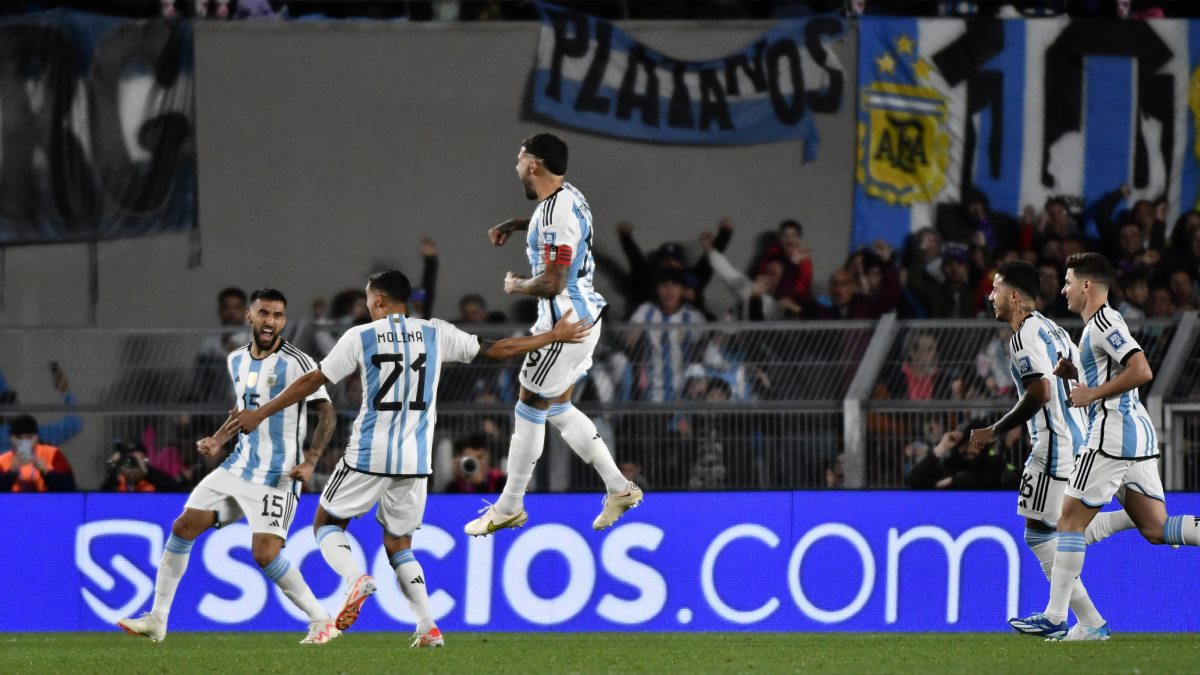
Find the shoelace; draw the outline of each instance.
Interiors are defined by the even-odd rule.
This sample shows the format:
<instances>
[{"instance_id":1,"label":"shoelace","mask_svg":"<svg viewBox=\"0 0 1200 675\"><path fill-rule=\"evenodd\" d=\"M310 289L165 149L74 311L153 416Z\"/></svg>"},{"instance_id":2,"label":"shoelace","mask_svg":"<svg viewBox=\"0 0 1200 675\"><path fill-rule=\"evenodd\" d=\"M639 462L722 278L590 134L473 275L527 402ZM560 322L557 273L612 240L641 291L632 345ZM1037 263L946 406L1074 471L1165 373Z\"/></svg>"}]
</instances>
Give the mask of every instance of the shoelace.
<instances>
[{"instance_id":1,"label":"shoelace","mask_svg":"<svg viewBox=\"0 0 1200 675\"><path fill-rule=\"evenodd\" d=\"M486 513L488 509L494 506L491 502L489 502L485 499L480 499L485 505L483 508L478 510L477 513L482 514Z\"/></svg>"}]
</instances>

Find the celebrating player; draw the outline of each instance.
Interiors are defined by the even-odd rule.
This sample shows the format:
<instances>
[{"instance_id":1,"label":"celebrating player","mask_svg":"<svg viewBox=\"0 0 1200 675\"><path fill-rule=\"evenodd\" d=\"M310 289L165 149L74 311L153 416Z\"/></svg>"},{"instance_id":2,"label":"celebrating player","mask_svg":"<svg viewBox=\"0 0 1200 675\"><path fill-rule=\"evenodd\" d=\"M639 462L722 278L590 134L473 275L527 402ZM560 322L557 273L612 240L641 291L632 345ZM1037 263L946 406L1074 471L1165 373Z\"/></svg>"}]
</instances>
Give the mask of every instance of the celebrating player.
<instances>
[{"instance_id":1,"label":"celebrating player","mask_svg":"<svg viewBox=\"0 0 1200 675\"><path fill-rule=\"evenodd\" d=\"M232 454L195 488L174 524L157 573L153 609L138 619L121 619L116 623L128 633L159 641L165 638L171 604L187 565L194 540L208 528L226 525L245 515L252 529L252 556L264 571L310 619L309 630L301 644L325 644L340 633L299 573L281 553L294 513L302 483L306 481L327 446L335 426L335 413L324 388L315 388L309 395L272 408L266 429L241 436ZM252 342L228 354L227 365L237 397L236 408L251 410L269 402L274 403L282 391L314 366L311 359L279 336L286 323L286 299L281 292L270 287L253 291L247 316L252 330ZM214 456L236 432L231 419L215 434L196 443L199 453ZM316 408L320 417L305 459L300 461L300 443L305 435L308 402Z\"/></svg>"},{"instance_id":2,"label":"celebrating player","mask_svg":"<svg viewBox=\"0 0 1200 675\"><path fill-rule=\"evenodd\" d=\"M1009 324L1015 332L1009 344L1011 374L1020 396L1018 403L1005 415L991 426L971 431L970 442L981 451L995 439L1022 424L1027 424L1033 446L1024 468L1016 513L1026 518L1025 540L1039 561L1045 575L1050 578L1054 563L1057 524L1067 480L1075 462L1075 456L1084 444L1085 421L1080 410L1071 406L1065 383L1053 375L1058 359L1076 361L1075 350L1066 331L1034 309L1039 284L1037 268L1023 260L1001 264L995 275L990 297L996 318ZM1109 627L1095 607L1081 581L1076 579L1071 590L1070 605L1079 620L1067 639L1104 640L1111 635Z\"/></svg>"},{"instance_id":3,"label":"celebrating player","mask_svg":"<svg viewBox=\"0 0 1200 675\"><path fill-rule=\"evenodd\" d=\"M313 525L324 560L349 584L346 600L336 622L337 630L346 630L356 619L365 600L376 591L375 581L357 566L344 531L350 519L366 513L378 502L377 519L384 531L384 545L402 590L418 620L412 647L442 647L445 639L431 617L424 574L411 549L413 532L421 526L425 506L436 415L436 393L443 362L468 362L478 358L503 359L531 352L554 343L576 343L588 338L588 321L570 322L568 311L550 330L536 336L486 342L438 319L426 320L405 316L412 286L404 274L395 270L372 274L365 289L372 323L348 329L323 361L262 407L236 412L234 424L249 433L273 413L359 371L363 384L362 404L341 466L334 472L323 492Z\"/></svg>"},{"instance_id":4,"label":"celebrating player","mask_svg":"<svg viewBox=\"0 0 1200 675\"><path fill-rule=\"evenodd\" d=\"M1057 549L1052 570L1050 600L1045 610L1023 619L1010 619L1010 624L1020 632L1054 638L1065 636L1067 604L1082 569L1086 548L1084 532L1099 510L1123 489L1125 511L1149 543L1200 546L1200 521L1192 516L1168 516L1158 469L1159 446L1152 421L1141 402L1137 388L1153 379L1149 363L1121 315L1107 305L1109 288L1115 277L1110 261L1096 253L1078 253L1067 260L1066 282L1062 290L1071 311L1082 315L1085 324L1079 346L1084 381L1074 384L1069 395L1071 406L1088 408L1087 446L1078 457L1067 486L1058 526ZM1079 376L1076 368L1061 362L1059 372L1072 380Z\"/></svg>"},{"instance_id":5,"label":"celebrating player","mask_svg":"<svg viewBox=\"0 0 1200 675\"><path fill-rule=\"evenodd\" d=\"M541 133L523 140L515 168L527 198L539 202L531 219L511 219L488 230L492 245L502 246L516 230L527 230L526 244L532 279L509 272L503 285L506 293L523 293L539 298L539 315L531 330L535 336L549 331L556 320L571 310L594 325L589 339L579 344L551 344L529 355L520 373L520 399L516 406L514 432L510 444L507 481L500 499L463 528L468 535L485 536L500 529L521 526L529 519L522 500L544 446L546 421L554 425L574 452L597 470L607 489L602 510L592 524L597 531L611 526L625 511L641 503L644 491L623 476L592 421L570 403L574 385L588 370L600 332L601 320L608 303L593 289L592 218L590 208L581 192L565 180L568 153L566 143L550 133Z\"/></svg>"}]
</instances>

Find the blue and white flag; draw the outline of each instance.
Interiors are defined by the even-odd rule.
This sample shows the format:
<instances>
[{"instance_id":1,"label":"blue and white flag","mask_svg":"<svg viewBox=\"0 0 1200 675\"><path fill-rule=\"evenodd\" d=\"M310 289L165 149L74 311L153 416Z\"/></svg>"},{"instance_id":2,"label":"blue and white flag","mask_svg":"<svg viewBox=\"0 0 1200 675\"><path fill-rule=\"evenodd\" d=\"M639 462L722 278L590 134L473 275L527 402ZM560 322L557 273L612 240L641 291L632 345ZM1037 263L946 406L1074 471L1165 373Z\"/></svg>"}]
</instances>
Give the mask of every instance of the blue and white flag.
<instances>
[{"instance_id":1,"label":"blue and white flag","mask_svg":"<svg viewBox=\"0 0 1200 675\"><path fill-rule=\"evenodd\" d=\"M805 161L815 158L817 135L812 113L835 113L841 106L844 78L841 65L826 45L844 36L844 20L834 15L783 21L734 54L707 61L679 61L651 49L607 21L547 4L537 3L542 20L536 68L532 76L532 112L569 126L616 137L655 142L703 145L741 145L796 139L805 140Z\"/></svg>"},{"instance_id":2,"label":"blue and white flag","mask_svg":"<svg viewBox=\"0 0 1200 675\"><path fill-rule=\"evenodd\" d=\"M898 246L911 231L934 225L937 204L957 203L977 189L995 210L1015 216L1028 204L1040 209L1049 197L1062 197L1075 207L1085 207L1127 183L1133 190L1126 203L1167 196L1171 209L1168 222L1197 205L1196 115L1200 108L1200 48L1200 23L1181 20L1134 21L1048 19L1024 20L899 19L864 17L860 22L858 58L858 142L853 243L860 246L880 237Z\"/></svg>"}]
</instances>

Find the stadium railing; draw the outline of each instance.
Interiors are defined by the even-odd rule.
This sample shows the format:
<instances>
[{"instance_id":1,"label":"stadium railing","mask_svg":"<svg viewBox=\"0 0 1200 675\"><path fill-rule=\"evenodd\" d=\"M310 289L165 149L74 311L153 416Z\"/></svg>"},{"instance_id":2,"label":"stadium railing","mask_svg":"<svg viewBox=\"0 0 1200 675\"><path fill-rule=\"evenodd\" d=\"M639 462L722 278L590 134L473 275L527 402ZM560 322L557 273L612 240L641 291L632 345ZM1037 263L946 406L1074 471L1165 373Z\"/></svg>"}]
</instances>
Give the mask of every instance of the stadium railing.
<instances>
[{"instance_id":1,"label":"stadium railing","mask_svg":"<svg viewBox=\"0 0 1200 675\"><path fill-rule=\"evenodd\" d=\"M619 462L632 461L654 489L716 489L883 488L904 486L905 471L922 442L931 448L944 433L975 417L994 419L1016 401L1007 369L1007 327L990 320L899 320L889 315L878 321L658 325L606 324L589 376L577 386L576 405L593 417ZM83 432L64 446L85 489L99 484L113 439L152 441L156 448L176 447L182 464L194 463L193 442L219 424L232 400L222 350L248 338L248 333L228 328L216 330L50 329L0 329L1 367L18 400L0 404L0 417L30 412L44 425L70 412L83 418ZM1143 396L1160 429L1167 485L1172 489L1200 489L1200 320L1191 312L1180 319L1130 322L1157 375ZM446 366L440 381L437 442L443 470L451 440L482 432L499 461L506 452L520 361ZM588 489L596 485L591 469L576 460L553 432L535 484L544 491ZM334 343L342 328L299 321L289 325L289 339L317 359ZM351 377L330 391L342 420L335 443L344 443L360 401L360 384ZM54 389L46 366L53 360L68 377L78 403L68 408ZM525 333L525 325L465 327L487 339ZM905 372L934 381L923 390ZM1059 322L1077 338L1080 322ZM1006 449L1020 463L1024 444ZM936 364L936 375L929 379L924 362Z\"/></svg>"}]
</instances>

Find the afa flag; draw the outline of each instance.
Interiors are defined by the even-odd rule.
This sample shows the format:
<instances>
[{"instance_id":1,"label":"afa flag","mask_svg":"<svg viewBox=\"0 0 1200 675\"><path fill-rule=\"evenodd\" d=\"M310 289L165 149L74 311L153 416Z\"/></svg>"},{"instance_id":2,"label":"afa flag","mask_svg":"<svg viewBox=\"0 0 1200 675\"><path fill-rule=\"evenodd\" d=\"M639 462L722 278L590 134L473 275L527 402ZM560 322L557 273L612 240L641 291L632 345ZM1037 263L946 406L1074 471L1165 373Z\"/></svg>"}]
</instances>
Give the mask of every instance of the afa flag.
<instances>
[{"instance_id":1,"label":"afa flag","mask_svg":"<svg viewBox=\"0 0 1200 675\"><path fill-rule=\"evenodd\" d=\"M805 161L816 157L817 133L813 113L835 113L840 109L845 75L829 44L841 40L846 29L842 18L833 14L781 21L738 52L705 61L685 61L669 57L640 42L611 23L588 15L543 3L535 3L542 19L537 61L530 80L530 108L535 115L595 133L647 142L700 145L740 145L803 139Z\"/></svg>"},{"instance_id":2,"label":"afa flag","mask_svg":"<svg viewBox=\"0 0 1200 675\"><path fill-rule=\"evenodd\" d=\"M1016 216L1029 204L1040 209L1049 197L1061 197L1079 211L1127 183L1133 189L1125 204L1166 197L1170 205L1169 222L1197 205L1198 157L1196 123L1200 100L1200 22L1180 20L1128 21L1094 19L974 20L864 17L859 24L857 149L853 245L863 245L880 238L898 246L910 232L935 224L938 204L956 204L973 195L983 195L991 209Z\"/></svg>"}]
</instances>

